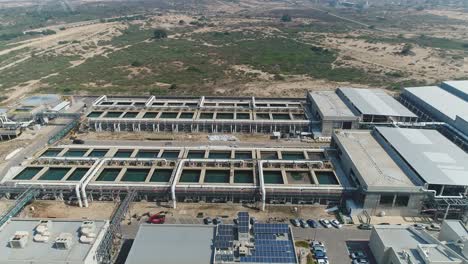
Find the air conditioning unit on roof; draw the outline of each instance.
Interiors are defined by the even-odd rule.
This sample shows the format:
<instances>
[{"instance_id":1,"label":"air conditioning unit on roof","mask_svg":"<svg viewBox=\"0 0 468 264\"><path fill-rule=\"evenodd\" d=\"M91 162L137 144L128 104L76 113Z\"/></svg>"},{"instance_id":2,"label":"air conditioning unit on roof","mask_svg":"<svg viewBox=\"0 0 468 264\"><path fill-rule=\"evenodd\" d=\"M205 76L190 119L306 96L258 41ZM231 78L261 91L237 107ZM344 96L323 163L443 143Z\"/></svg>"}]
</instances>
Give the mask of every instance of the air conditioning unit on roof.
<instances>
[{"instance_id":1,"label":"air conditioning unit on roof","mask_svg":"<svg viewBox=\"0 0 468 264\"><path fill-rule=\"evenodd\" d=\"M62 233L56 238L55 243L55 248L59 249L66 250L70 249L73 243L72 237L73 238L72 234L68 233Z\"/></svg>"},{"instance_id":2,"label":"air conditioning unit on roof","mask_svg":"<svg viewBox=\"0 0 468 264\"><path fill-rule=\"evenodd\" d=\"M17 231L10 239L8 245L12 248L24 248L26 245L28 241L29 236L29 232L25 231Z\"/></svg>"}]
</instances>

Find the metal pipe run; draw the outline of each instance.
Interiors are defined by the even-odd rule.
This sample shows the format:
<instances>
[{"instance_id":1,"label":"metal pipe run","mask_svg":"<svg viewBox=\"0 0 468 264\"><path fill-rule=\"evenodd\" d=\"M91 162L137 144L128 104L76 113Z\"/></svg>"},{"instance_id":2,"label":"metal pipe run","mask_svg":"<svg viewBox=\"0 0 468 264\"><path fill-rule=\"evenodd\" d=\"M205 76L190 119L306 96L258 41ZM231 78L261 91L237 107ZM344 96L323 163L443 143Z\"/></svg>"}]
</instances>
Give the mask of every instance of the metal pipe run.
<instances>
[{"instance_id":1,"label":"metal pipe run","mask_svg":"<svg viewBox=\"0 0 468 264\"><path fill-rule=\"evenodd\" d=\"M262 201L262 206L261 210L265 212L266 202L266 190L264 181L263 168L263 164L268 163L274 163L279 164L277 163L284 164L319 164L323 167L323 161L295 161L275 160L262 160L258 161L258 168L260 184L261 189ZM301 189L305 189L302 187L298 187L290 186L292 187L288 187L288 189L296 189L300 190Z\"/></svg>"},{"instance_id":2,"label":"metal pipe run","mask_svg":"<svg viewBox=\"0 0 468 264\"><path fill-rule=\"evenodd\" d=\"M88 172L91 171L87 178L84 180L81 186L82 198L84 202L84 206L87 207L89 206L86 192L86 188L91 180L104 164L105 162L112 161L168 161L165 159L148 159L128 158L102 158L97 164L94 168L89 170Z\"/></svg>"}]
</instances>

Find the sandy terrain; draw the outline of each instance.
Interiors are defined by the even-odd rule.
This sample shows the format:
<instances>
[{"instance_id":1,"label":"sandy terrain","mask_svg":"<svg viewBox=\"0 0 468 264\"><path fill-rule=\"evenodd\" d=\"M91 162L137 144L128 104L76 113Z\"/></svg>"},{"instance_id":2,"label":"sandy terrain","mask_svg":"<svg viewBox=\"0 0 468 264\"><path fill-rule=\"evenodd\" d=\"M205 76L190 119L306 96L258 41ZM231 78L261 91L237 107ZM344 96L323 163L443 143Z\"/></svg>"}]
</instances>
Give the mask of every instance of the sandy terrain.
<instances>
[{"instance_id":1,"label":"sandy terrain","mask_svg":"<svg viewBox=\"0 0 468 264\"><path fill-rule=\"evenodd\" d=\"M403 43L396 44L380 43L369 43L364 40L351 39L347 38L340 38L328 36L322 43L325 47L330 47L340 50L340 56L338 60L340 64L362 68L374 71L379 70L385 73L395 71L406 73L409 78L430 81L438 81L441 77L447 79L453 79L462 77L468 75L468 65L462 59L458 61L452 58L455 54L463 58L463 53L454 51L450 52L446 52L430 48L426 48L415 46L411 50L413 54L405 56L397 54L402 50Z\"/></svg>"},{"instance_id":2,"label":"sandy terrain","mask_svg":"<svg viewBox=\"0 0 468 264\"><path fill-rule=\"evenodd\" d=\"M461 20L468 21L468 13L463 11L464 10L436 10L430 9L428 10L424 10L424 12L435 15L439 16L448 17L448 18Z\"/></svg>"},{"instance_id":3,"label":"sandy terrain","mask_svg":"<svg viewBox=\"0 0 468 264\"><path fill-rule=\"evenodd\" d=\"M218 216L231 219L236 218L238 211L247 211L261 221L266 221L270 218L285 219L287 220L295 217L307 219L312 218L316 219L321 218L329 218L334 217L326 212L324 207L319 205L315 206L267 206L265 211L262 212L255 208L251 208L238 204L201 204L179 203L177 205L177 209L158 206L154 203L137 202L139 203L133 203L130 210L132 215L141 215L148 213L153 214L162 211L169 211L169 217L184 218L195 218L199 213L203 213L204 216L216 217Z\"/></svg>"},{"instance_id":4,"label":"sandy terrain","mask_svg":"<svg viewBox=\"0 0 468 264\"><path fill-rule=\"evenodd\" d=\"M82 208L75 206L69 206L62 202L58 201L40 201L38 200L26 206L20 214L20 217L25 218L57 218L80 219L109 219L112 214L116 204L109 202L93 202L89 204L89 208ZM33 211L31 208L32 206L34 209Z\"/></svg>"}]
</instances>

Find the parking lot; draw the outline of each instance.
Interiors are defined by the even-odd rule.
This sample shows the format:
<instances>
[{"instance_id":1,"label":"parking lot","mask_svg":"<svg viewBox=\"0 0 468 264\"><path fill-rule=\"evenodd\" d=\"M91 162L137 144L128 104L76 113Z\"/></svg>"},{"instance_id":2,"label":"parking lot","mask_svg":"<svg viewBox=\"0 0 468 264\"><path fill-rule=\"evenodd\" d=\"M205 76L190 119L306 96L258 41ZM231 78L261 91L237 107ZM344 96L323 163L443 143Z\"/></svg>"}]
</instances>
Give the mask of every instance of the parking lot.
<instances>
[{"instance_id":1,"label":"parking lot","mask_svg":"<svg viewBox=\"0 0 468 264\"><path fill-rule=\"evenodd\" d=\"M372 255L369 249L368 244L371 232L367 230L360 230L353 226L345 226L341 229L331 228L325 228L321 226L317 228L310 228L292 227L292 230L295 240L318 240L324 242L327 248L327 253L330 263L335 264L346 264L353 263L349 255L353 252L357 251L361 251L365 252L369 259L370 263L375 263ZM139 224L144 222L146 218L143 218L139 221L133 218L130 225L126 223L122 225L122 230L125 238L132 239L136 236ZM194 217L176 217L169 215L166 219L166 224L203 224L203 219ZM232 218L223 219L223 223L232 223Z\"/></svg>"},{"instance_id":2,"label":"parking lot","mask_svg":"<svg viewBox=\"0 0 468 264\"><path fill-rule=\"evenodd\" d=\"M371 231L365 230L360 230L353 226L346 226L340 229L319 227L317 228L309 228L293 227L292 229L295 240L318 240L324 242L327 249L327 253L330 264L346 264L353 263L349 255L354 251L364 251L369 258L370 263L374 264L375 262L368 246Z\"/></svg>"}]
</instances>

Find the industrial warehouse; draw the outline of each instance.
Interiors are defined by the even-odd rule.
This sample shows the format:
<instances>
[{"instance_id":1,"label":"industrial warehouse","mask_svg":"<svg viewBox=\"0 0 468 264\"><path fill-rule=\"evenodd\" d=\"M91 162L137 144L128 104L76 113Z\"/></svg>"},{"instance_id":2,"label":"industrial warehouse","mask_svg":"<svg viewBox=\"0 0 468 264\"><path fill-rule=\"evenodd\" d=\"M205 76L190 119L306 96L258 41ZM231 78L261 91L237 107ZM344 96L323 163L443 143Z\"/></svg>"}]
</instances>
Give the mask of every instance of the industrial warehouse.
<instances>
[{"instance_id":1,"label":"industrial warehouse","mask_svg":"<svg viewBox=\"0 0 468 264\"><path fill-rule=\"evenodd\" d=\"M1 228L13 224L21 209L32 200L53 200L84 210L90 210L97 202L110 202L117 205L108 224L103 222L103 237L96 237L96 247L89 254L100 263L110 263L110 251L121 230L124 218L133 202L148 203L172 212L186 211L186 206L213 207L231 207L242 206L263 214L286 209L291 216L307 208L319 208L328 214L341 215L342 224L370 224L371 219L390 217L426 218L441 221L448 219L468 219L468 147L466 81L450 81L437 86L405 88L401 94L391 94L381 89L339 88L334 91L308 91L304 98L209 97L124 97L114 96L82 97L83 107L70 106L80 112L60 114L76 118L80 116L79 121L67 123L66 130L52 135L46 144L36 144L28 154L9 161L0 180L1 196L15 202L0 218L0 235L15 236ZM236 217L234 224L217 222L233 217L219 213L216 226L200 225L204 218L199 219L189 226L182 221L156 227L152 221L140 226L125 263L152 263L152 256L140 253L149 249L146 244L170 242L158 249L159 260L164 262L225 263L300 263L291 228L283 219L269 226L244 214ZM377 239L398 230L406 235L414 230L380 227L373 234L373 239ZM26 227L16 235L31 238L36 234L33 227ZM174 258L174 244L194 256L189 260L185 254ZM88 255L80 255L81 260L65 260L71 263L88 263ZM176 240L183 234L193 234L193 238L182 241ZM72 235L80 234L78 223L74 223ZM147 211L147 216L167 215L165 210L155 214ZM373 248L380 260L386 253ZM407 248L418 248L418 244L411 242ZM81 245L79 235L73 245ZM406 250L393 245L398 253ZM305 219L301 219L299 226L305 227ZM32 263L42 263L38 256ZM66 137L73 124L73 133ZM446 248L440 245L433 252ZM153 238L163 233L165 238ZM49 110L40 117L48 117ZM135 213L135 218L145 218Z\"/></svg>"}]
</instances>

